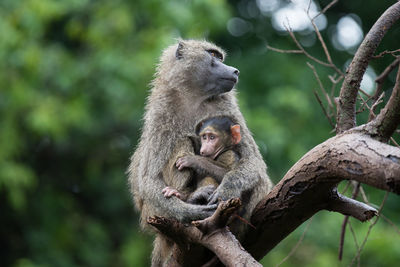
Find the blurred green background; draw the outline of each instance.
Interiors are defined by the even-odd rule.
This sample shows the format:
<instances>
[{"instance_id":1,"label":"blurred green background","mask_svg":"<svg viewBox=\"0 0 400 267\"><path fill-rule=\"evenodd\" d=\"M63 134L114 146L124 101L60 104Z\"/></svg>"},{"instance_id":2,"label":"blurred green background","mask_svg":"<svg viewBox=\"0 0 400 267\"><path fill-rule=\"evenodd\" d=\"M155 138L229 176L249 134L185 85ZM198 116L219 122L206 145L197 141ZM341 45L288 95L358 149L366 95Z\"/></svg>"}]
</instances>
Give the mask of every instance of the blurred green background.
<instances>
[{"instance_id":1,"label":"blurred green background","mask_svg":"<svg viewBox=\"0 0 400 267\"><path fill-rule=\"evenodd\" d=\"M304 55L280 54L267 49L265 44L284 49L295 49L294 45L282 27L282 23L289 23L303 45L316 57L324 59L323 51L305 16L308 1L248 0L233 1L215 0L170 1L154 0L0 0L0 266L30 267L39 266L148 266L153 239L139 230L137 213L133 211L125 173L140 133L144 103L157 62L163 48L175 42L175 38L207 38L228 51L227 63L240 69L239 98L241 109L269 167L269 173L276 184L295 161L311 148L333 135L330 126L313 94L318 85ZM361 39L383 11L396 1L343 1L338 3L317 21L337 66L344 71ZM349 266L358 249L348 228L343 262L336 260L343 215L321 212L314 217L298 250L281 266ZM361 255L361 266L395 266L400 260L400 230L382 218L373 229ZM267 266L276 265L290 253L306 227L306 222L261 261ZM378 60L374 60L364 80L363 88L370 93L374 88L373 80L394 59L390 55ZM400 226L400 197L390 194L382 213L396 225ZM398 22L384 40L378 51L399 49L400 28ZM350 221L360 246L370 224ZM365 188L371 204L380 205L385 192ZM329 69L317 66L322 82L330 91ZM331 1L313 1L310 10L314 15ZM385 84L389 90L394 78L394 72ZM360 114L359 122L365 121L365 115Z\"/></svg>"}]
</instances>

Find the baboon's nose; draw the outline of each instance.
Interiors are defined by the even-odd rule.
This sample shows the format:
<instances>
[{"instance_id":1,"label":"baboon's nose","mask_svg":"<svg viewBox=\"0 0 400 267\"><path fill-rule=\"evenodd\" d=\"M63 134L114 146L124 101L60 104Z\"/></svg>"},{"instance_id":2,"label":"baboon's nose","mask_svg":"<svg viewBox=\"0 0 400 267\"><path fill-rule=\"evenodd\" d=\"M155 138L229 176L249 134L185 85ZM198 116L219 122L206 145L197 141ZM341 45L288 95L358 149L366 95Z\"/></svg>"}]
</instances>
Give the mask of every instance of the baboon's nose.
<instances>
[{"instance_id":1,"label":"baboon's nose","mask_svg":"<svg viewBox=\"0 0 400 267\"><path fill-rule=\"evenodd\" d=\"M238 76L239 76L240 72L237 68L236 70L235 68L234 73L235 74Z\"/></svg>"}]
</instances>

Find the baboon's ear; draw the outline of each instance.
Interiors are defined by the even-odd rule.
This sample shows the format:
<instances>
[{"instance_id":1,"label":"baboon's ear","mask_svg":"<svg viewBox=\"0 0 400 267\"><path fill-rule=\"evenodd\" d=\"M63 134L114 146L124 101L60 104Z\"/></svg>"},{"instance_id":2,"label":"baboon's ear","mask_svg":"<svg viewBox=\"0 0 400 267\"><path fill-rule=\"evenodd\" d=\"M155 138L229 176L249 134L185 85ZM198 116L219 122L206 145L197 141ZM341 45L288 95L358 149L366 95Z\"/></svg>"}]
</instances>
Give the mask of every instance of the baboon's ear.
<instances>
[{"instance_id":1,"label":"baboon's ear","mask_svg":"<svg viewBox=\"0 0 400 267\"><path fill-rule=\"evenodd\" d=\"M196 126L195 131L196 135L199 135L200 131L200 130L202 127L204 123L203 121L201 122Z\"/></svg>"},{"instance_id":2,"label":"baboon's ear","mask_svg":"<svg viewBox=\"0 0 400 267\"><path fill-rule=\"evenodd\" d=\"M232 126L231 127L232 143L235 145L239 143L241 139L240 126L239 124L236 124Z\"/></svg>"},{"instance_id":3,"label":"baboon's ear","mask_svg":"<svg viewBox=\"0 0 400 267\"><path fill-rule=\"evenodd\" d=\"M184 45L182 41L180 41L178 45L178 47L175 54L177 59L182 59L183 57L183 51Z\"/></svg>"}]
</instances>

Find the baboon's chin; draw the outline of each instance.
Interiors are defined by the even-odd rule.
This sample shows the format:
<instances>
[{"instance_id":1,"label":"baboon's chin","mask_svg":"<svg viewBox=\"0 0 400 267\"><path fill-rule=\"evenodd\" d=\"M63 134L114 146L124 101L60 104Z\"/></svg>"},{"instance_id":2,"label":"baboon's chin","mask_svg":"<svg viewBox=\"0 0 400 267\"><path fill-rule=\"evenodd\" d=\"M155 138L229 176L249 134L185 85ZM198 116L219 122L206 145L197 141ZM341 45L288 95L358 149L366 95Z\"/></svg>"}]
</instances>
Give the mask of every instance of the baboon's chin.
<instances>
[{"instance_id":1,"label":"baboon's chin","mask_svg":"<svg viewBox=\"0 0 400 267\"><path fill-rule=\"evenodd\" d=\"M223 86L221 86L219 90L221 92L218 94L227 93L225 92L230 92L234 87L236 83L233 83L231 82Z\"/></svg>"},{"instance_id":2,"label":"baboon's chin","mask_svg":"<svg viewBox=\"0 0 400 267\"><path fill-rule=\"evenodd\" d=\"M209 94L211 99L215 97L217 97L225 93L226 93L230 92L233 88L233 86L231 87L223 87L225 88L219 87L219 88L214 90Z\"/></svg>"}]
</instances>

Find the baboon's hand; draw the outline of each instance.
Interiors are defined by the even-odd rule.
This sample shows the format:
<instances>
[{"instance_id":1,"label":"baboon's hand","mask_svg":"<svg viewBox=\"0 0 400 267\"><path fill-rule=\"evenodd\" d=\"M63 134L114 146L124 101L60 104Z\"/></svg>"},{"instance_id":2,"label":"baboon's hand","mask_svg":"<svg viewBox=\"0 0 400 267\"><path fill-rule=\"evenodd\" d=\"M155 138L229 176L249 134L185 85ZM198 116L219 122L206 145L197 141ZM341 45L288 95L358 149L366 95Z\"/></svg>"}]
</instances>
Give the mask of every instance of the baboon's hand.
<instances>
[{"instance_id":1,"label":"baboon's hand","mask_svg":"<svg viewBox=\"0 0 400 267\"><path fill-rule=\"evenodd\" d=\"M237 190L231 190L233 189L227 190L223 190L225 189L220 186L219 186L208 199L208 205L214 205L221 201L225 201L232 198L240 198L240 192L237 192Z\"/></svg>"},{"instance_id":2,"label":"baboon's hand","mask_svg":"<svg viewBox=\"0 0 400 267\"><path fill-rule=\"evenodd\" d=\"M197 204L206 204L208 203L208 199L215 189L215 186L211 185L207 185L209 186L204 186L200 188L197 189L187 200L188 203Z\"/></svg>"},{"instance_id":3,"label":"baboon's hand","mask_svg":"<svg viewBox=\"0 0 400 267\"><path fill-rule=\"evenodd\" d=\"M171 198L169 197L175 196L180 199L181 199L182 196L181 195L176 189L172 188L167 186L168 187L165 187L162 191L162 192L166 198Z\"/></svg>"},{"instance_id":4,"label":"baboon's hand","mask_svg":"<svg viewBox=\"0 0 400 267\"><path fill-rule=\"evenodd\" d=\"M178 170L182 170L184 168L190 168L195 166L196 159L195 156L191 156L190 155L179 158L176 162L176 168L177 166Z\"/></svg>"},{"instance_id":5,"label":"baboon's hand","mask_svg":"<svg viewBox=\"0 0 400 267\"><path fill-rule=\"evenodd\" d=\"M184 203L187 208L187 209L181 211L180 215L183 217L180 220L181 222L188 223L195 220L199 220L204 219L213 215L217 208L217 204L211 205L196 205L188 203Z\"/></svg>"}]
</instances>

